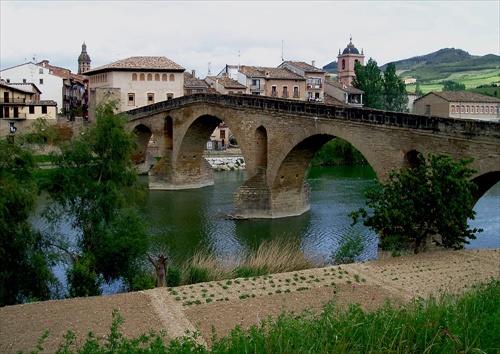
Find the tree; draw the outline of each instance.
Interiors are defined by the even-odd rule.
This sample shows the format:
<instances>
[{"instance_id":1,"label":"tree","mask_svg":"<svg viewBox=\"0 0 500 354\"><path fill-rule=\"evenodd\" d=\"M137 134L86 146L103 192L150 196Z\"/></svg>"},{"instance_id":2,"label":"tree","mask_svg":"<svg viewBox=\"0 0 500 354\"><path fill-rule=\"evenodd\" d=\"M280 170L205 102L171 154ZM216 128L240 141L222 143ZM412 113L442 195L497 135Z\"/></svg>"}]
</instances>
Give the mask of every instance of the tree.
<instances>
[{"instance_id":1,"label":"tree","mask_svg":"<svg viewBox=\"0 0 500 354\"><path fill-rule=\"evenodd\" d=\"M424 95L422 89L421 89L419 84L417 81L415 89L415 94L422 96Z\"/></svg>"},{"instance_id":2,"label":"tree","mask_svg":"<svg viewBox=\"0 0 500 354\"><path fill-rule=\"evenodd\" d=\"M149 246L145 225L135 208L129 202L126 192L138 189L137 173L131 161L130 157L136 148L135 136L125 130L125 115L113 113L117 102L105 102L97 105L95 124L80 136L68 142L61 144L61 153L54 156L56 168L53 173L45 182L44 186L53 202L49 205L44 214L50 222L55 223L61 220L68 220L77 233L76 242L72 248L66 249L71 258L73 268L68 273L68 281L75 297L97 294L101 278L108 282L122 277L127 283L131 282L139 259L144 257ZM88 285L82 287L79 280Z\"/></svg>"},{"instance_id":3,"label":"tree","mask_svg":"<svg viewBox=\"0 0 500 354\"><path fill-rule=\"evenodd\" d=\"M389 63L384 73L383 87L384 93L384 109L386 110L398 112L408 112L408 97L405 83L397 76L396 71L396 67L394 63Z\"/></svg>"},{"instance_id":4,"label":"tree","mask_svg":"<svg viewBox=\"0 0 500 354\"><path fill-rule=\"evenodd\" d=\"M384 109L383 88L383 80L381 72L376 61L370 58L365 66L363 66L357 61L354 68L355 76L352 82L352 86L361 90L364 91L363 99L365 108L366 107L377 109Z\"/></svg>"},{"instance_id":5,"label":"tree","mask_svg":"<svg viewBox=\"0 0 500 354\"><path fill-rule=\"evenodd\" d=\"M463 245L469 243L467 239L476 239L474 233L483 231L479 229L470 229L467 223L467 218L474 219L475 213L473 209L473 191L478 187L469 180L476 171L467 166L472 160L462 160L455 162L448 156L430 154L427 160L419 153L417 167L393 171L390 175L387 184L381 184L381 189L372 189L366 193L367 200L366 205L373 210L373 215L369 216L367 211L362 208L350 214L355 225L360 217L364 220L364 225L379 233L381 249L397 253L404 248L412 247L415 254L427 250L427 243L432 240L444 248L462 249Z\"/></svg>"},{"instance_id":6,"label":"tree","mask_svg":"<svg viewBox=\"0 0 500 354\"><path fill-rule=\"evenodd\" d=\"M443 87L443 91L462 91L466 89L465 84L456 82L451 80L444 80L443 82L442 80Z\"/></svg>"},{"instance_id":7,"label":"tree","mask_svg":"<svg viewBox=\"0 0 500 354\"><path fill-rule=\"evenodd\" d=\"M36 165L33 155L27 148L23 148L12 141L0 138L0 294L0 306L10 305L27 301L31 299L45 300L51 298L51 286L57 282L50 269L50 257L46 252L41 234L33 230L29 222L30 215L36 207L38 189L33 173L36 169Z\"/></svg>"}]
</instances>

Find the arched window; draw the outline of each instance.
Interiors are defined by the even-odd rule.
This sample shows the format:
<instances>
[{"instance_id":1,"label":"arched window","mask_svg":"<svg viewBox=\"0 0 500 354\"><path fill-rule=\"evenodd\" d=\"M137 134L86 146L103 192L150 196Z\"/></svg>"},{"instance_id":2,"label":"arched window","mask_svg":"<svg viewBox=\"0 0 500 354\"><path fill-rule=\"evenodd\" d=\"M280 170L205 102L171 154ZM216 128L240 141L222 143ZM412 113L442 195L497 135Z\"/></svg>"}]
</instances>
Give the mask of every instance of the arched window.
<instances>
[{"instance_id":1,"label":"arched window","mask_svg":"<svg viewBox=\"0 0 500 354\"><path fill-rule=\"evenodd\" d=\"M469 106L466 106L466 112L464 113L469 113Z\"/></svg>"},{"instance_id":2,"label":"arched window","mask_svg":"<svg viewBox=\"0 0 500 354\"><path fill-rule=\"evenodd\" d=\"M140 81L145 81L145 77L144 73L141 73L140 76Z\"/></svg>"},{"instance_id":3,"label":"arched window","mask_svg":"<svg viewBox=\"0 0 500 354\"><path fill-rule=\"evenodd\" d=\"M479 106L476 106L475 111L476 114L479 113Z\"/></svg>"},{"instance_id":4,"label":"arched window","mask_svg":"<svg viewBox=\"0 0 500 354\"><path fill-rule=\"evenodd\" d=\"M152 75L150 72L147 76L147 81L152 81Z\"/></svg>"},{"instance_id":5,"label":"arched window","mask_svg":"<svg viewBox=\"0 0 500 354\"><path fill-rule=\"evenodd\" d=\"M461 113L465 113L465 107L463 106L461 106Z\"/></svg>"},{"instance_id":6,"label":"arched window","mask_svg":"<svg viewBox=\"0 0 500 354\"><path fill-rule=\"evenodd\" d=\"M342 62L342 70L345 70L345 59L343 59Z\"/></svg>"},{"instance_id":7,"label":"arched window","mask_svg":"<svg viewBox=\"0 0 500 354\"><path fill-rule=\"evenodd\" d=\"M451 105L450 112L450 113L454 114L452 113L455 113L455 106L453 105Z\"/></svg>"},{"instance_id":8,"label":"arched window","mask_svg":"<svg viewBox=\"0 0 500 354\"><path fill-rule=\"evenodd\" d=\"M137 75L138 74L134 73L132 75L132 81L137 81Z\"/></svg>"},{"instance_id":9,"label":"arched window","mask_svg":"<svg viewBox=\"0 0 500 354\"><path fill-rule=\"evenodd\" d=\"M175 77L174 74L170 74L169 79L169 81L175 81Z\"/></svg>"},{"instance_id":10,"label":"arched window","mask_svg":"<svg viewBox=\"0 0 500 354\"><path fill-rule=\"evenodd\" d=\"M155 74L155 81L160 81L160 75L159 74Z\"/></svg>"},{"instance_id":11,"label":"arched window","mask_svg":"<svg viewBox=\"0 0 500 354\"><path fill-rule=\"evenodd\" d=\"M490 114L493 114L494 110L492 105L490 108Z\"/></svg>"},{"instance_id":12,"label":"arched window","mask_svg":"<svg viewBox=\"0 0 500 354\"><path fill-rule=\"evenodd\" d=\"M167 81L167 76L168 75L164 74L162 76L162 81Z\"/></svg>"}]
</instances>

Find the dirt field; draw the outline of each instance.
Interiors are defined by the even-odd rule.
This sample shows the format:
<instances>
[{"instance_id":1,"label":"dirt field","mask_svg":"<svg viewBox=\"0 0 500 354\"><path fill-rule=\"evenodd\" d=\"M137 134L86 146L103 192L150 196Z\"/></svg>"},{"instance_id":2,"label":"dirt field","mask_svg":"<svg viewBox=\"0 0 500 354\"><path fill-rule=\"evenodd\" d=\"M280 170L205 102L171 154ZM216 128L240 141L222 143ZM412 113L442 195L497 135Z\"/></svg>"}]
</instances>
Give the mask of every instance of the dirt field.
<instances>
[{"instance_id":1,"label":"dirt field","mask_svg":"<svg viewBox=\"0 0 500 354\"><path fill-rule=\"evenodd\" d=\"M0 353L14 353L20 350L28 351L35 348L38 340L47 329L51 332L44 344L45 352L53 352L62 341L62 337L69 329L77 335L77 345L84 343L88 332L92 332L99 337L105 337L109 332L112 310L116 308L125 320L120 332L129 337L136 336L154 330L166 330L168 338L184 335L186 330L200 332L203 342L209 343L213 325L219 337L225 335L238 324L247 327L280 313L284 310L298 312L307 307L321 308L324 302L331 300L342 306L351 303L358 303L367 310L382 305L388 299L397 304L406 302L415 297L424 297L442 292L459 292L478 282L500 277L500 249L450 251L411 256L265 276L254 278L205 283L169 289L165 288L118 295L42 302L0 308Z\"/></svg>"}]
</instances>

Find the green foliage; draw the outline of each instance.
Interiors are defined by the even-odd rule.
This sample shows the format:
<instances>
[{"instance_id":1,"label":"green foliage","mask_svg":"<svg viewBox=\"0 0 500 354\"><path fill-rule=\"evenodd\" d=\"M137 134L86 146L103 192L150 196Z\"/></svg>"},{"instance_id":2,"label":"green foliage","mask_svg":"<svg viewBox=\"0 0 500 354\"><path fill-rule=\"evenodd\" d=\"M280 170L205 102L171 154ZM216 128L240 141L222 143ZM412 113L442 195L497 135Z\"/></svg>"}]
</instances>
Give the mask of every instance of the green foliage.
<instances>
[{"instance_id":1,"label":"green foliage","mask_svg":"<svg viewBox=\"0 0 500 354\"><path fill-rule=\"evenodd\" d=\"M210 276L210 270L206 267L205 267L192 264L187 267L187 274L186 283L188 284L192 284L211 281L211 280L215 280Z\"/></svg>"},{"instance_id":2,"label":"green foliage","mask_svg":"<svg viewBox=\"0 0 500 354\"><path fill-rule=\"evenodd\" d=\"M27 143L44 144L58 144L61 140L61 136L59 132L54 125L48 123L47 119L43 118L38 118L30 124L29 132L21 137L22 141Z\"/></svg>"},{"instance_id":3,"label":"green foliage","mask_svg":"<svg viewBox=\"0 0 500 354\"><path fill-rule=\"evenodd\" d=\"M364 67L357 61L354 68L355 76L352 82L352 86L361 90L364 91L363 98L364 106L369 108L380 109L384 109L383 86L383 80L381 72L375 60L370 58Z\"/></svg>"},{"instance_id":4,"label":"green foliage","mask_svg":"<svg viewBox=\"0 0 500 354\"><path fill-rule=\"evenodd\" d=\"M139 189L136 171L130 158L136 147L135 136L125 130L126 117L122 114L114 115L115 102L104 102L97 106L95 123L79 137L61 144L61 153L53 156L55 169L44 179L43 186L49 194L52 201L44 212L44 216L53 224L63 220L69 221L77 234L76 252L78 256L73 258L93 259L89 265L89 274L95 274L107 281L115 280L121 276L128 284L132 281L137 265L137 260L144 257L149 246L149 239L146 232L146 228L136 209L130 205L133 198L128 198L128 191ZM69 276L69 280L81 279ZM72 287L78 288L79 284L73 284Z\"/></svg>"},{"instance_id":5,"label":"green foliage","mask_svg":"<svg viewBox=\"0 0 500 354\"><path fill-rule=\"evenodd\" d=\"M331 140L322 146L321 149L316 152L311 162L312 165L343 165L362 164L366 162L362 154L347 141L339 138L336 138Z\"/></svg>"},{"instance_id":6,"label":"green foliage","mask_svg":"<svg viewBox=\"0 0 500 354\"><path fill-rule=\"evenodd\" d=\"M67 281L69 285L68 289L69 297L78 297L97 296L102 294L102 292L99 288L102 282L95 270L95 258L91 255L85 255L84 257L75 259L71 267L67 272Z\"/></svg>"},{"instance_id":7,"label":"green foliage","mask_svg":"<svg viewBox=\"0 0 500 354\"><path fill-rule=\"evenodd\" d=\"M444 80L443 82L442 80L443 87L443 91L464 91L466 88L464 84L460 83L450 80Z\"/></svg>"},{"instance_id":8,"label":"green foliage","mask_svg":"<svg viewBox=\"0 0 500 354\"><path fill-rule=\"evenodd\" d=\"M476 239L474 233L482 231L481 229L470 229L467 223L467 219L474 219L475 213L473 209L473 197L472 193L477 187L474 183L469 181L475 171L468 166L472 160L462 160L456 163L448 156L430 154L428 161L419 153L417 167L398 170L391 173L387 184L380 184L382 189L372 189L366 193L367 200L366 205L373 211L373 215L369 216L367 211L363 208L351 213L355 224L361 216L364 221L364 225L379 233L381 249L396 252L412 246L415 254L426 250L428 241L432 238L437 244L446 248L461 249L463 245L469 243L468 239Z\"/></svg>"},{"instance_id":9,"label":"green foliage","mask_svg":"<svg viewBox=\"0 0 500 354\"><path fill-rule=\"evenodd\" d=\"M420 85L417 81L416 85L414 93L415 91L415 94L422 96L424 95L424 94L421 88L420 89Z\"/></svg>"},{"instance_id":10,"label":"green foliage","mask_svg":"<svg viewBox=\"0 0 500 354\"><path fill-rule=\"evenodd\" d=\"M408 112L408 97L405 83L397 76L396 71L396 67L394 63L389 63L384 73L383 87L384 93L384 109L386 110L398 112Z\"/></svg>"},{"instance_id":11,"label":"green foliage","mask_svg":"<svg viewBox=\"0 0 500 354\"><path fill-rule=\"evenodd\" d=\"M51 295L51 284L55 284L55 279L49 268L50 262L49 255L45 253L45 241L40 234L32 229L29 220L30 214L35 209L38 188L33 173L37 166L30 150L5 139L0 139L0 277L0 306L10 305L34 299L43 300L49 299Z\"/></svg>"},{"instance_id":12,"label":"green foliage","mask_svg":"<svg viewBox=\"0 0 500 354\"><path fill-rule=\"evenodd\" d=\"M169 287L179 286L181 284L182 274L181 269L177 267L173 266L169 266L169 267L166 279L168 288Z\"/></svg>"},{"instance_id":13,"label":"green foliage","mask_svg":"<svg viewBox=\"0 0 500 354\"><path fill-rule=\"evenodd\" d=\"M219 338L213 335L211 348L207 349L202 345L197 343L198 333L188 333L184 336L167 342L164 333L151 332L129 340L119 330L124 320L115 309L112 313L113 319L110 332L105 339L98 339L92 333L88 334L86 342L81 346L72 332L68 331L56 353L88 353L274 353L450 353L497 353L500 349L500 307L497 302L500 295L500 281L493 278L489 284L480 284L463 294L442 294L439 298L433 297L426 300L420 298L403 307L394 307L388 302L383 307L373 311L364 311L359 304L352 304L346 309L336 306L334 301L327 303L319 313L308 308L300 313L284 312L276 318L269 318L247 329L237 326L231 332L230 336ZM41 338L36 353L43 352L43 342L49 334L45 333Z\"/></svg>"},{"instance_id":14,"label":"green foliage","mask_svg":"<svg viewBox=\"0 0 500 354\"><path fill-rule=\"evenodd\" d=\"M359 256L363 253L365 247L363 239L360 232L354 232L352 228L350 231L342 236L337 249L333 251L332 256L332 263L336 265L354 263Z\"/></svg>"}]
</instances>

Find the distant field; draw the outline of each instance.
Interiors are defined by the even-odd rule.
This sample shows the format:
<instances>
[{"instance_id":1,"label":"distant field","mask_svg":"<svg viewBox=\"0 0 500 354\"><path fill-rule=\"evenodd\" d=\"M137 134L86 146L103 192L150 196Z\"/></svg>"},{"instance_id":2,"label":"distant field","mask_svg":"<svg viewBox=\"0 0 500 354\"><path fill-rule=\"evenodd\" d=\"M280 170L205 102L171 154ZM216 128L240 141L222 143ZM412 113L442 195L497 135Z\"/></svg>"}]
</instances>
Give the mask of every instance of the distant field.
<instances>
[{"instance_id":1,"label":"distant field","mask_svg":"<svg viewBox=\"0 0 500 354\"><path fill-rule=\"evenodd\" d=\"M489 85L500 82L500 71L496 70L485 70L483 71L466 71L453 74L444 79L434 80L430 82L420 83L420 87L424 94L433 91L441 91L443 87L440 81L447 80L451 80L465 85L467 89L473 89L481 85ZM495 90L494 86L489 88L484 88L479 91L473 90L479 93L487 92L493 95ZM407 92L415 92L416 84L407 85ZM497 91L500 96L500 86Z\"/></svg>"}]
</instances>

